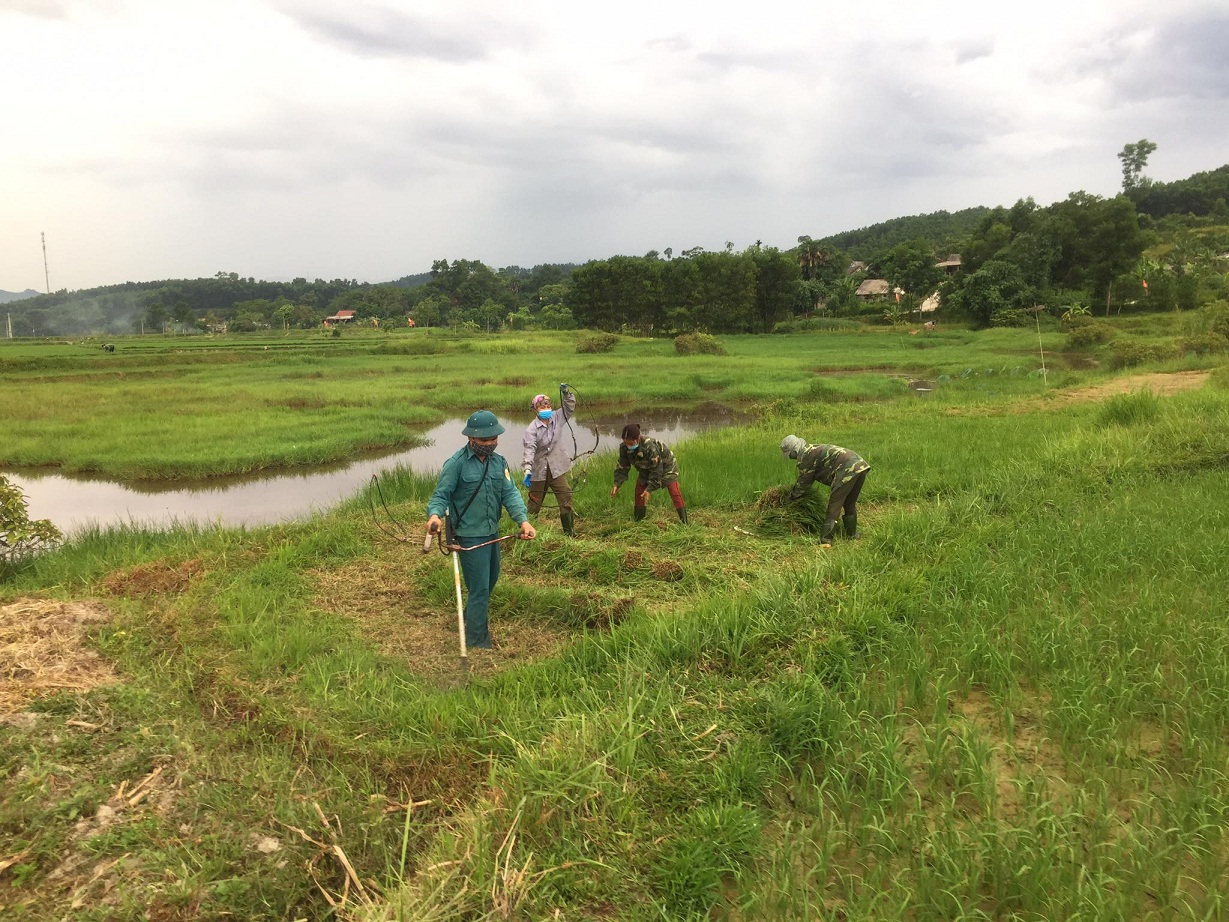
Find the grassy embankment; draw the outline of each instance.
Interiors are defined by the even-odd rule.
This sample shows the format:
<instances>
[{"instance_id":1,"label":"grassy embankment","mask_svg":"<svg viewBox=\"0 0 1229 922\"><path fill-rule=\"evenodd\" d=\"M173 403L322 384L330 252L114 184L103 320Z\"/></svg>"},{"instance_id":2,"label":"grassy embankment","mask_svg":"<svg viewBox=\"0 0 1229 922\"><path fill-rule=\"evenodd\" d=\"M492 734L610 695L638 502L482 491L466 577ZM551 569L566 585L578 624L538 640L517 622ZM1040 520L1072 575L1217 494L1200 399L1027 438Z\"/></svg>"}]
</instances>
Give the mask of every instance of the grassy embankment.
<instances>
[{"instance_id":1,"label":"grassy embankment","mask_svg":"<svg viewBox=\"0 0 1229 922\"><path fill-rule=\"evenodd\" d=\"M119 684L31 703L0 741L5 790L0 806L6 908L14 918L61 918L76 897L79 918L322 917L346 893L345 918L662 918L772 919L1215 918L1224 915L1229 818L1229 654L1226 475L1229 458L1229 375L1222 367L1201 390L1162 399L1141 391L1096 402L1065 399L1024 374L959 378L971 360L909 366L956 376L928 397L835 404L825 390L846 376L797 378L804 367L904 365L874 353L884 340L867 337L734 340L731 358L675 365L658 343L646 367L677 383L724 375L727 390L760 383L758 422L677 445L694 524L682 529L662 504L639 526L596 475L580 494L581 538L566 542L545 515L541 539L510 550L493 613L502 649L474 662L475 680L456 688L450 567L373 531L363 501L307 523L250 531L90 534L14 575L0 592L104 599L115 614L90 640L119 670ZM850 445L875 464L864 495L865 540L821 553L811 538L761 529L756 494L791 477L774 446L787 430ZM624 386L588 359L557 354L563 377L603 395ZM400 472L384 480L399 513L416 522L431 483ZM147 778L153 793L102 824L98 807ZM1004 332L973 340L976 349L1029 348L1025 336ZM363 885L346 882L344 857Z\"/></svg>"}]
</instances>

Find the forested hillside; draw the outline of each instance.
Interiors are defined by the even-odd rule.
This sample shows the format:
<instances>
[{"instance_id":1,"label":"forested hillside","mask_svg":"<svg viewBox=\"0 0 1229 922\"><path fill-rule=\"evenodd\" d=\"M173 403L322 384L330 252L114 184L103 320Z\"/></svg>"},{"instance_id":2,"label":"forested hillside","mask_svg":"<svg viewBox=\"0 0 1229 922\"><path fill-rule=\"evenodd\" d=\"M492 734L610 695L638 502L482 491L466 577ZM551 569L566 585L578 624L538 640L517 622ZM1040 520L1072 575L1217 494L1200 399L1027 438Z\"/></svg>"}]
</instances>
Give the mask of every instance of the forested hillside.
<instances>
[{"instance_id":1,"label":"forested hillside","mask_svg":"<svg viewBox=\"0 0 1229 922\"><path fill-rule=\"evenodd\" d=\"M903 217L824 238L798 237L797 245L783 249L758 243L741 251L695 249L593 260L582 266L555 264L494 269L477 260L435 260L429 273L410 274L383 285L352 280L268 282L224 272L207 279L143 282L38 296L6 305L15 336L66 336L245 331L318 327L340 311L353 311L353 323L375 326L445 326L495 333L505 329L592 329L666 335L696 331L722 333L783 331L843 318L865 322L902 322L937 292L943 317L989 326L1027 323L1038 304L1056 315L1071 312L1192 309L1226 297L1229 239L1229 165L1170 183L1154 183L1141 172L1155 145L1145 140L1123 148L1123 192L1109 199L1079 191L1045 208L1028 198L1007 207L984 207ZM858 294L865 279L882 279L893 297ZM938 265L958 253L960 265Z\"/></svg>"}]
</instances>

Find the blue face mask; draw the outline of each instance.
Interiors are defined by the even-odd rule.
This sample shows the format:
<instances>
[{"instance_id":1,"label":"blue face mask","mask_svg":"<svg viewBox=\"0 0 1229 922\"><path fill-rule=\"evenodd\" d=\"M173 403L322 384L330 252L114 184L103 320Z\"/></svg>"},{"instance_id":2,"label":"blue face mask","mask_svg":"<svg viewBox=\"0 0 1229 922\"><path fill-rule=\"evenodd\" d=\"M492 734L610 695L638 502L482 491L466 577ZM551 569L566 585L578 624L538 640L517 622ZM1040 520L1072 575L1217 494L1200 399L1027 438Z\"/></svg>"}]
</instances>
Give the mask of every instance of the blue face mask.
<instances>
[{"instance_id":1,"label":"blue face mask","mask_svg":"<svg viewBox=\"0 0 1229 922\"><path fill-rule=\"evenodd\" d=\"M553 410L549 409L543 409L538 411L538 418L544 420L550 420L553 414Z\"/></svg>"},{"instance_id":2,"label":"blue face mask","mask_svg":"<svg viewBox=\"0 0 1229 922\"><path fill-rule=\"evenodd\" d=\"M635 452L639 450L641 444L637 443L629 446L625 446L629 452Z\"/></svg>"}]
</instances>

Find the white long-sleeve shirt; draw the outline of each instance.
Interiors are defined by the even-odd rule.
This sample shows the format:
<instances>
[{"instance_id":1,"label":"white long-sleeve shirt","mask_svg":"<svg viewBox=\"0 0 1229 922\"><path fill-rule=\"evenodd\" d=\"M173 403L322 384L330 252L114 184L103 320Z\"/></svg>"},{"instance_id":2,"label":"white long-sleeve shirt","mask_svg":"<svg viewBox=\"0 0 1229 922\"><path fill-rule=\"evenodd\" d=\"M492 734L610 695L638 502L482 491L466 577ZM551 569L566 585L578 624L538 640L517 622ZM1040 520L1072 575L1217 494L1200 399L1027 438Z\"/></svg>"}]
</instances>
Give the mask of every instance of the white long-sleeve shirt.
<instances>
[{"instance_id":1,"label":"white long-sleeve shirt","mask_svg":"<svg viewBox=\"0 0 1229 922\"><path fill-rule=\"evenodd\" d=\"M565 389L563 407L555 409L550 419L545 421L536 417L527 428L523 437L523 470L531 475L533 481L546 480L548 467L553 478L570 472L572 464L572 444L565 431L567 422L575 412L576 394L570 389Z\"/></svg>"}]
</instances>

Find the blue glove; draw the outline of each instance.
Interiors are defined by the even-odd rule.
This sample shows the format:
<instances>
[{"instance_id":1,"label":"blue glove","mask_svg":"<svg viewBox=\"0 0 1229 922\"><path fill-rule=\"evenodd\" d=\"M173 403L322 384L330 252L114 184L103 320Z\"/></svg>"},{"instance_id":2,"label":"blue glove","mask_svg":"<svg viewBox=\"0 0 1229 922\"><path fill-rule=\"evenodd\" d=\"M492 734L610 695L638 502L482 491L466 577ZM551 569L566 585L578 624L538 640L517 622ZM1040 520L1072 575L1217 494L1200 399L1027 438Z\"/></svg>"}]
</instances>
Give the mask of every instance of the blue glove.
<instances>
[{"instance_id":1,"label":"blue glove","mask_svg":"<svg viewBox=\"0 0 1229 922\"><path fill-rule=\"evenodd\" d=\"M526 473L524 477L523 483L525 488L529 488L531 484L531 473Z\"/></svg>"},{"instance_id":2,"label":"blue glove","mask_svg":"<svg viewBox=\"0 0 1229 922\"><path fill-rule=\"evenodd\" d=\"M560 383L560 388L565 390L570 389L569 385L565 383Z\"/></svg>"}]
</instances>

